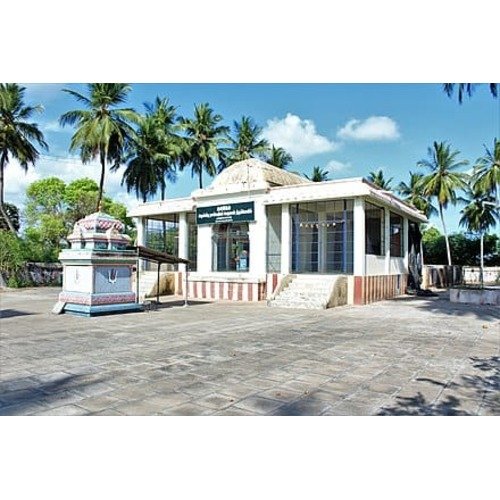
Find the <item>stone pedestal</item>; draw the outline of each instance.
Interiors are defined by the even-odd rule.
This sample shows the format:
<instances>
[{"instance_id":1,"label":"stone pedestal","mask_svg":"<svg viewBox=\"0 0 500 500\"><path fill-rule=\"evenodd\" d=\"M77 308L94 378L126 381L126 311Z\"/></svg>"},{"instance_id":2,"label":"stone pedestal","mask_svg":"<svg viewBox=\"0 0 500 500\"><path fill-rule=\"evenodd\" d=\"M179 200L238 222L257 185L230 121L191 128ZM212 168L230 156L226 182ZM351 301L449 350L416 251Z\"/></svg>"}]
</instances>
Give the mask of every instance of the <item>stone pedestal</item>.
<instances>
[{"instance_id":1,"label":"stone pedestal","mask_svg":"<svg viewBox=\"0 0 500 500\"><path fill-rule=\"evenodd\" d=\"M136 301L136 294L133 290L132 278L133 266L137 263L135 251L126 249L130 242L130 237L123 234L124 226L119 220L101 212L97 212L82 219L75 224L72 234L68 237L71 247L60 252L59 259L63 265L63 290L59 296L59 302L64 304L62 312L88 316L100 314L141 311L143 306Z\"/></svg>"}]
</instances>

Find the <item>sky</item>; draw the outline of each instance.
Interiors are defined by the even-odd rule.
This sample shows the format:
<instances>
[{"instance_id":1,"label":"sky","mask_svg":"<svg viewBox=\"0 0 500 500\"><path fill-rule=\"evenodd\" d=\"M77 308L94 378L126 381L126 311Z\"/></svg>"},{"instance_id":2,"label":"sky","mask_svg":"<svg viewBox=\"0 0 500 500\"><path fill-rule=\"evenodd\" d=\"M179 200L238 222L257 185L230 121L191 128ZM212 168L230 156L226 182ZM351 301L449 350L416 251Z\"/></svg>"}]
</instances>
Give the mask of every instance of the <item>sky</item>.
<instances>
[{"instance_id":1,"label":"sky","mask_svg":"<svg viewBox=\"0 0 500 500\"><path fill-rule=\"evenodd\" d=\"M493 99L486 85L479 86L471 99L466 98L461 106L456 97L449 99L439 83L427 84L285 84L239 84L184 84L134 83L126 105L143 112L145 102L152 102L156 96L168 97L181 116L191 117L195 104L206 102L224 118L224 124L230 126L244 115L252 117L263 129L263 136L277 146L284 147L295 159L288 169L309 174L315 165L328 171L331 179L367 176L369 172L381 168L386 178L393 178L392 185L409 180L409 171L424 171L415 165L418 161L427 157L427 149L435 141L446 141L462 154L458 158L469 160L471 168L478 156L484 155L484 144L491 148L494 137L500 137L500 99ZM68 181L85 176L99 180L100 167L96 164L82 165L77 154L68 152L69 142L74 131L71 127L61 128L57 119L66 111L80 108L80 103L61 89L67 88L86 93L86 84L30 84L26 85L26 103L43 105L44 111L36 117L50 148L26 174L13 162L6 168L6 200L22 206L27 185L35 180L54 175ZM105 188L106 194L132 208L138 201L133 193L128 194L121 184L122 169L116 173L106 173ZM197 186L197 179L192 177L189 169L178 175L177 182L168 186L167 197L188 196ZM445 214L449 231L459 230L460 207L451 207ZM204 186L209 185L212 179L204 177ZM440 227L440 221L435 218L430 221Z\"/></svg>"}]
</instances>

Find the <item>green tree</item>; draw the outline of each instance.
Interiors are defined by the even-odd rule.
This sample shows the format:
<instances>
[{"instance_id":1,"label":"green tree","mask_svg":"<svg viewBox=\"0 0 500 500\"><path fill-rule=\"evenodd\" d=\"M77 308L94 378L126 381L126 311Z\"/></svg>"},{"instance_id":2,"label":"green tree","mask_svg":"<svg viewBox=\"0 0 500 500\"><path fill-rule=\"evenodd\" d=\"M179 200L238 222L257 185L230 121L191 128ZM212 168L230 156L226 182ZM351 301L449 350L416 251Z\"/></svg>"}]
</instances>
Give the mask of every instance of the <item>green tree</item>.
<instances>
[{"instance_id":1,"label":"green tree","mask_svg":"<svg viewBox=\"0 0 500 500\"><path fill-rule=\"evenodd\" d=\"M183 150L184 141L179 134L180 127L176 123L176 108L169 104L168 99L157 97L154 104L146 104L146 115L139 120L139 127L135 137L131 142L126 159L127 166L124 173L122 183L126 184L127 192L135 191L137 197L145 201L159 190L163 201L166 195L166 181L175 182L176 178L176 163L179 159Z\"/></svg>"},{"instance_id":2,"label":"green tree","mask_svg":"<svg viewBox=\"0 0 500 500\"><path fill-rule=\"evenodd\" d=\"M428 159L424 159L418 162L417 165L428 169L432 172L422 178L422 194L427 197L435 197L437 201L446 244L448 265L452 265L451 253L448 235L444 218L444 211L447 207L449 203L455 205L457 201L457 190L466 188L468 178L467 174L456 171L469 163L465 160L458 160L459 151L451 151L450 145L443 142L439 143L435 141L432 148L428 148Z\"/></svg>"},{"instance_id":3,"label":"green tree","mask_svg":"<svg viewBox=\"0 0 500 500\"><path fill-rule=\"evenodd\" d=\"M496 218L497 214L494 205L494 197L480 189L477 184L466 190L466 197L462 200L467 204L461 211L462 215L459 222L460 225L465 227L469 231L479 234L480 240L480 282L482 287L484 284L483 278L484 272L484 237L488 230L496 225Z\"/></svg>"},{"instance_id":4,"label":"green tree","mask_svg":"<svg viewBox=\"0 0 500 500\"><path fill-rule=\"evenodd\" d=\"M264 158L265 162L274 166L278 168L285 169L293 162L293 158L284 148L272 146L269 155Z\"/></svg>"},{"instance_id":5,"label":"green tree","mask_svg":"<svg viewBox=\"0 0 500 500\"><path fill-rule=\"evenodd\" d=\"M393 178L385 179L384 174L382 169L375 171L371 171L368 176L368 180L377 186L381 189L389 191L392 189L391 184Z\"/></svg>"},{"instance_id":6,"label":"green tree","mask_svg":"<svg viewBox=\"0 0 500 500\"><path fill-rule=\"evenodd\" d=\"M233 121L233 136L229 136L229 147L224 150L225 162L230 164L254 157L261 157L267 155L270 150L268 141L261 137L262 128L256 124L252 118L247 116L242 116L241 121Z\"/></svg>"},{"instance_id":7,"label":"green tree","mask_svg":"<svg viewBox=\"0 0 500 500\"><path fill-rule=\"evenodd\" d=\"M457 87L458 99L459 103L462 104L464 96L466 95L470 98L475 90L478 84L470 83L446 83L442 85L444 91L451 99ZM490 83L489 86L490 92L495 99L498 95L498 91L500 87L499 83Z\"/></svg>"},{"instance_id":8,"label":"green tree","mask_svg":"<svg viewBox=\"0 0 500 500\"><path fill-rule=\"evenodd\" d=\"M69 231L75 222L94 212L99 194L99 186L93 179L87 178L80 178L69 183L65 188L63 198L66 208L66 219L68 226Z\"/></svg>"},{"instance_id":9,"label":"green tree","mask_svg":"<svg viewBox=\"0 0 500 500\"><path fill-rule=\"evenodd\" d=\"M22 241L14 234L9 231L0 231L0 283L5 277L9 286L16 285L15 278L15 273L25 264L26 260L24 256Z\"/></svg>"},{"instance_id":10,"label":"green tree","mask_svg":"<svg viewBox=\"0 0 500 500\"><path fill-rule=\"evenodd\" d=\"M68 228L66 223L64 198L66 185L62 180L56 177L50 177L31 183L26 190L26 205L25 209L26 219L26 227L25 234L27 241L31 243L33 248L30 252L30 260L34 259L36 254L45 261L56 261L61 246L61 242L67 236Z\"/></svg>"},{"instance_id":11,"label":"green tree","mask_svg":"<svg viewBox=\"0 0 500 500\"><path fill-rule=\"evenodd\" d=\"M20 216L18 207L13 204L9 203L4 203L3 205L4 209L8 216L14 228L16 233L19 231L20 225ZM8 223L0 213L0 230L10 230Z\"/></svg>"},{"instance_id":12,"label":"green tree","mask_svg":"<svg viewBox=\"0 0 500 500\"><path fill-rule=\"evenodd\" d=\"M433 206L429 197L422 194L422 181L425 176L421 173L414 173L410 171L410 181L408 185L403 181L399 183L397 190L406 202L414 206L416 209L421 211L428 218L433 215L437 215L437 209Z\"/></svg>"},{"instance_id":13,"label":"green tree","mask_svg":"<svg viewBox=\"0 0 500 500\"><path fill-rule=\"evenodd\" d=\"M123 83L90 83L88 87L88 97L76 91L65 89L63 90L68 93L84 104L86 109L75 110L67 112L60 117L61 126L76 126L76 130L71 140L70 151L79 151L83 164L98 158L101 166L101 173L97 203L98 211L104 190L104 182L107 162L111 164L111 169L115 170L119 168L127 142L135 135L132 125L138 121L138 115L132 108L118 108L119 105L125 102L131 87Z\"/></svg>"},{"instance_id":14,"label":"green tree","mask_svg":"<svg viewBox=\"0 0 500 500\"><path fill-rule=\"evenodd\" d=\"M485 146L486 154L476 160L476 163L474 167L473 177L476 187L486 193L491 193L495 196L495 200L497 209L500 208L500 141L495 138L492 152Z\"/></svg>"},{"instance_id":15,"label":"green tree","mask_svg":"<svg viewBox=\"0 0 500 500\"><path fill-rule=\"evenodd\" d=\"M38 148L49 149L37 124L28 121L35 112L41 112L43 108L39 106L25 105L24 100L25 88L15 84L0 84L0 213L11 232L15 234L16 230L7 212L4 208L4 171L11 158L15 158L26 172L30 164L35 165L39 157L39 152Z\"/></svg>"},{"instance_id":16,"label":"green tree","mask_svg":"<svg viewBox=\"0 0 500 500\"><path fill-rule=\"evenodd\" d=\"M326 170L321 169L319 166L315 166L310 176L306 174L304 174L306 178L314 182L321 182L328 181L329 179L328 171Z\"/></svg>"},{"instance_id":17,"label":"green tree","mask_svg":"<svg viewBox=\"0 0 500 500\"><path fill-rule=\"evenodd\" d=\"M220 114L215 114L213 109L207 103L195 105L194 118L181 118L180 122L186 135L185 147L180 159L180 169L183 170L187 165L191 165L192 176L197 175L199 179L199 189L203 187L202 177L204 172L213 177L217 172L217 166L222 164L223 158L222 145L225 141L229 130L226 126L219 125L223 118Z\"/></svg>"}]
</instances>

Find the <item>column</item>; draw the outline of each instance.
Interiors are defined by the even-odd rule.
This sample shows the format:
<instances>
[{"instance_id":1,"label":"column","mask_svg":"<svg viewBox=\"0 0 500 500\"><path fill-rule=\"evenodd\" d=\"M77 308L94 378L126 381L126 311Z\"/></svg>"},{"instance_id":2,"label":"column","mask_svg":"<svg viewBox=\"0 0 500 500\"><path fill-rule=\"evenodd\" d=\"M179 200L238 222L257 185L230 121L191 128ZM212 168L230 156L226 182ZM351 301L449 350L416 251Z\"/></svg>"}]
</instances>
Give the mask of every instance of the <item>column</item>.
<instances>
[{"instance_id":1,"label":"column","mask_svg":"<svg viewBox=\"0 0 500 500\"><path fill-rule=\"evenodd\" d=\"M260 200L255 200L254 204L255 216L255 222L249 222L250 254L250 263L249 274L252 276L261 278L265 276L266 272L266 250L267 228L267 216L265 207Z\"/></svg>"},{"instance_id":2,"label":"column","mask_svg":"<svg viewBox=\"0 0 500 500\"><path fill-rule=\"evenodd\" d=\"M385 220L384 229L385 251L385 274L387 275L391 274L390 269L390 261L391 257L390 252L390 243L391 239L390 230L390 212L388 208L384 208Z\"/></svg>"},{"instance_id":3,"label":"column","mask_svg":"<svg viewBox=\"0 0 500 500\"><path fill-rule=\"evenodd\" d=\"M197 243L198 253L198 260L197 273L211 273L212 269L212 225L203 224L198 226Z\"/></svg>"},{"instance_id":4,"label":"column","mask_svg":"<svg viewBox=\"0 0 500 500\"><path fill-rule=\"evenodd\" d=\"M148 219L145 217L136 217L137 237L137 246L147 246L147 223ZM146 270L146 261L141 259L139 262L139 266L140 270Z\"/></svg>"},{"instance_id":5,"label":"column","mask_svg":"<svg viewBox=\"0 0 500 500\"><path fill-rule=\"evenodd\" d=\"M137 245L140 246L146 246L146 240L147 222L147 218L143 217L137 217L136 219L137 235Z\"/></svg>"},{"instance_id":6,"label":"column","mask_svg":"<svg viewBox=\"0 0 500 500\"><path fill-rule=\"evenodd\" d=\"M365 231L365 221L364 198L355 198L353 212L353 239L354 243L353 254L353 274L356 276L364 276L366 271L366 263L365 252L366 248L365 241L366 236Z\"/></svg>"},{"instance_id":7,"label":"column","mask_svg":"<svg viewBox=\"0 0 500 500\"><path fill-rule=\"evenodd\" d=\"M289 274L291 271L291 227L290 204L282 204L281 221L281 274Z\"/></svg>"},{"instance_id":8,"label":"column","mask_svg":"<svg viewBox=\"0 0 500 500\"><path fill-rule=\"evenodd\" d=\"M402 237L403 239L403 247L402 245L403 251L404 265L406 272L409 272L408 265L409 267L409 258L408 237L408 220L405 216L403 219Z\"/></svg>"},{"instance_id":9,"label":"column","mask_svg":"<svg viewBox=\"0 0 500 500\"><path fill-rule=\"evenodd\" d=\"M183 212L179 214L179 220L178 243L178 257L181 258L188 259L188 238L189 236L187 218L187 212ZM179 264L179 271L185 272L186 268L186 264Z\"/></svg>"}]
</instances>

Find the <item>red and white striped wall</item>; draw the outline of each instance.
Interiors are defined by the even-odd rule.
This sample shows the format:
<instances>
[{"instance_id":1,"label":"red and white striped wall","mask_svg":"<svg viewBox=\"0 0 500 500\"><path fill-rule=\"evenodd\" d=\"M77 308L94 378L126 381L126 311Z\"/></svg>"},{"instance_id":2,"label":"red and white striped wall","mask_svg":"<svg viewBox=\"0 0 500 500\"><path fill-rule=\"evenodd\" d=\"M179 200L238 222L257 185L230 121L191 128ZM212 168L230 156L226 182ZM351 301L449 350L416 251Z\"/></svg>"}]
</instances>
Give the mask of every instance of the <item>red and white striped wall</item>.
<instances>
[{"instance_id":1,"label":"red and white striped wall","mask_svg":"<svg viewBox=\"0 0 500 500\"><path fill-rule=\"evenodd\" d=\"M215 300L221 300L244 301L257 302L266 298L266 282L208 281L199 281L190 279L188 282L188 298ZM175 293L178 295L184 295L185 278L184 273L178 272L176 279L176 289Z\"/></svg>"},{"instance_id":2,"label":"red and white striped wall","mask_svg":"<svg viewBox=\"0 0 500 500\"><path fill-rule=\"evenodd\" d=\"M407 274L400 274L396 275L359 276L354 276L354 305L363 305L382 300L390 299L406 293L407 281Z\"/></svg>"}]
</instances>

